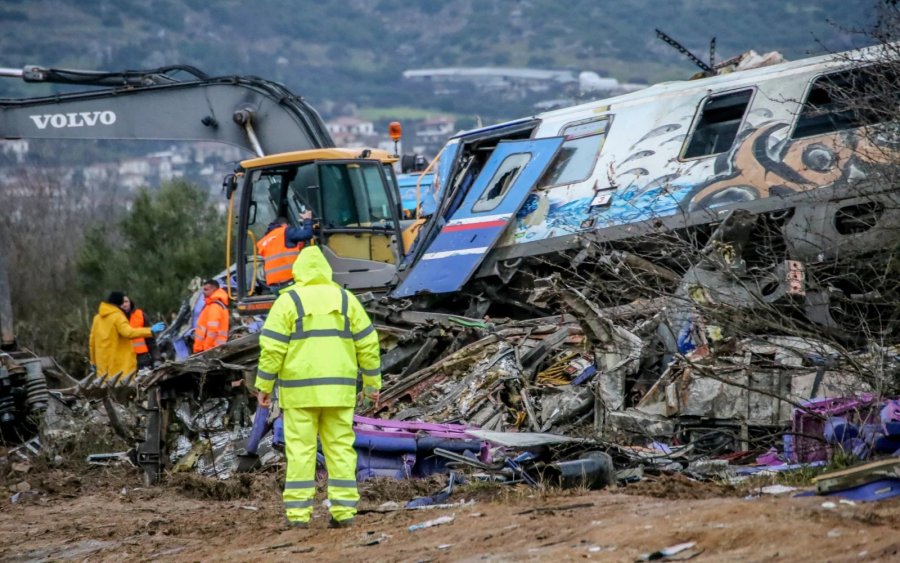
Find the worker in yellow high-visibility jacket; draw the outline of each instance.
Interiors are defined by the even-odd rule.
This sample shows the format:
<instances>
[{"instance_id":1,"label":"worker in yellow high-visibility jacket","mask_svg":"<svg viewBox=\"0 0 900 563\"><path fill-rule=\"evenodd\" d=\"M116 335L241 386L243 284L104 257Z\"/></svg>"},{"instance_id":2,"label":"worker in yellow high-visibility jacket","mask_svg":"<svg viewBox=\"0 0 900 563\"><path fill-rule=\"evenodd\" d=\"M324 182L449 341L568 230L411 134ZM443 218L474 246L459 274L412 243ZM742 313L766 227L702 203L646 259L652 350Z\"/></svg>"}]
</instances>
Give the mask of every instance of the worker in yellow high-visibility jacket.
<instances>
[{"instance_id":1,"label":"worker in yellow high-visibility jacket","mask_svg":"<svg viewBox=\"0 0 900 563\"><path fill-rule=\"evenodd\" d=\"M318 246L303 248L293 266L294 284L284 289L272 306L259 337L261 351L255 384L260 404L267 406L275 384L279 385L278 400L284 416L287 468L283 499L288 521L292 526L307 527L314 505L317 440L319 435L326 462L332 528L352 524L359 498L356 479L357 456L353 446L355 437L352 424L357 395L357 377L362 374L363 394L367 400L376 400L381 384L379 338L366 312L355 296L332 281L332 270Z\"/></svg>"}]
</instances>

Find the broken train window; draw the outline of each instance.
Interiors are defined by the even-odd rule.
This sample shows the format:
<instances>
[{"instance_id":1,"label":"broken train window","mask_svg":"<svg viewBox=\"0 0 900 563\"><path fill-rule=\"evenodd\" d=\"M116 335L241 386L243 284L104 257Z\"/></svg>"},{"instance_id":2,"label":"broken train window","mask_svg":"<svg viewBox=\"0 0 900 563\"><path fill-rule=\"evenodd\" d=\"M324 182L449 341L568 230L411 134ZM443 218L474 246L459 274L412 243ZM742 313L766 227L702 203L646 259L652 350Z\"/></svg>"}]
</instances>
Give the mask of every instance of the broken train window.
<instances>
[{"instance_id":1,"label":"broken train window","mask_svg":"<svg viewBox=\"0 0 900 563\"><path fill-rule=\"evenodd\" d=\"M518 176L531 159L531 153L518 153L507 156L499 166L479 198L472 207L472 213L486 212L493 210L501 203Z\"/></svg>"},{"instance_id":2,"label":"broken train window","mask_svg":"<svg viewBox=\"0 0 900 563\"><path fill-rule=\"evenodd\" d=\"M557 155L551 163L538 186L539 189L559 185L575 183L585 180L591 176L605 139L609 124L609 118L605 117L600 119L593 119L568 125L559 133L566 138Z\"/></svg>"},{"instance_id":3,"label":"broken train window","mask_svg":"<svg viewBox=\"0 0 900 563\"><path fill-rule=\"evenodd\" d=\"M894 71L883 65L872 65L820 76L815 79L807 95L799 114L792 138L800 138L836 132L879 123L895 119L898 102L897 76Z\"/></svg>"},{"instance_id":4,"label":"broken train window","mask_svg":"<svg viewBox=\"0 0 900 563\"><path fill-rule=\"evenodd\" d=\"M749 89L736 92L732 92L708 97L702 107L693 132L687 142L683 156L684 160L727 152L732 146L737 136L739 129L750 103L753 91Z\"/></svg>"}]
</instances>

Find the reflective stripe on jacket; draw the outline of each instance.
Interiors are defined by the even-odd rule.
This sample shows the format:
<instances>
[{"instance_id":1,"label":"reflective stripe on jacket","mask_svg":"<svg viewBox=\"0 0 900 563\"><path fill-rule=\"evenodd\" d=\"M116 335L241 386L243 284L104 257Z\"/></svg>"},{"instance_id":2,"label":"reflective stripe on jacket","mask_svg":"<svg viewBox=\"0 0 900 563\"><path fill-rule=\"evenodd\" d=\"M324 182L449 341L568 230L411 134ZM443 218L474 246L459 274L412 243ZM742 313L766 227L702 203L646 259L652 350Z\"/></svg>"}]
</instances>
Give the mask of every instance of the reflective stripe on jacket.
<instances>
[{"instance_id":1,"label":"reflective stripe on jacket","mask_svg":"<svg viewBox=\"0 0 900 563\"><path fill-rule=\"evenodd\" d=\"M355 296L332 281L332 271L320 249L311 245L303 249L293 268L294 283L278 297L268 315L259 339L261 350L255 387L265 392L271 392L277 380L279 387L279 403L282 408L355 407L357 378L362 375L364 385L377 389L381 388L381 376L379 338L366 312Z\"/></svg>"},{"instance_id":2,"label":"reflective stripe on jacket","mask_svg":"<svg viewBox=\"0 0 900 563\"><path fill-rule=\"evenodd\" d=\"M206 305L200 314L195 328L193 352L196 353L211 349L227 342L229 330L228 296L224 289L220 288L213 292L210 296L205 298Z\"/></svg>"},{"instance_id":3,"label":"reflective stripe on jacket","mask_svg":"<svg viewBox=\"0 0 900 563\"><path fill-rule=\"evenodd\" d=\"M289 225L283 224L273 229L257 242L257 253L263 257L266 284L271 286L291 281L292 277L292 267L304 243L300 242L293 248L287 247L286 232Z\"/></svg>"},{"instance_id":4,"label":"reflective stripe on jacket","mask_svg":"<svg viewBox=\"0 0 900 563\"><path fill-rule=\"evenodd\" d=\"M140 309L134 309L129 318L129 323L132 328L145 328L145 317L143 311ZM132 340L132 347L136 355L139 355L149 353L149 349L145 338L137 338Z\"/></svg>"}]
</instances>

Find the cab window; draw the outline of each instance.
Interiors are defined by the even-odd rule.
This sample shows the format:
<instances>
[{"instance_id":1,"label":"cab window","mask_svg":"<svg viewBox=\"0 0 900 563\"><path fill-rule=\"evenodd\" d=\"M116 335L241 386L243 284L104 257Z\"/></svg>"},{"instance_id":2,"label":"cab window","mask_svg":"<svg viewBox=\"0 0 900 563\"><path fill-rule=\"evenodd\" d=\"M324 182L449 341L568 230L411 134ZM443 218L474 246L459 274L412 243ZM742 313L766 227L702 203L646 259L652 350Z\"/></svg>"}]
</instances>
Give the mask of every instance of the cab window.
<instances>
[{"instance_id":1,"label":"cab window","mask_svg":"<svg viewBox=\"0 0 900 563\"><path fill-rule=\"evenodd\" d=\"M321 217L321 211L318 207L318 185L317 170L314 162L298 166L293 179L290 183L287 195L287 203L291 218L295 224L301 224L300 216L310 209L315 217Z\"/></svg>"},{"instance_id":2,"label":"cab window","mask_svg":"<svg viewBox=\"0 0 900 563\"><path fill-rule=\"evenodd\" d=\"M274 174L262 174L258 171L254 171L252 181L252 192L248 220L248 225L254 235L258 238L265 234L268 226L278 217L281 205L282 176Z\"/></svg>"},{"instance_id":3,"label":"cab window","mask_svg":"<svg viewBox=\"0 0 900 563\"><path fill-rule=\"evenodd\" d=\"M591 176L605 139L609 124L609 118L603 118L573 124L565 127L561 133L565 140L560 149L538 186L539 189L558 185L575 183L585 180Z\"/></svg>"},{"instance_id":4,"label":"cab window","mask_svg":"<svg viewBox=\"0 0 900 563\"><path fill-rule=\"evenodd\" d=\"M514 183L518 176L531 159L531 153L518 153L507 156L500 165L490 180L479 198L473 206L472 211L474 213L491 211L500 205L506 194Z\"/></svg>"},{"instance_id":5,"label":"cab window","mask_svg":"<svg viewBox=\"0 0 900 563\"><path fill-rule=\"evenodd\" d=\"M385 181L380 163L340 163L336 164L319 164L319 175L323 206L323 220L327 227L346 227L370 225L374 223L391 221L393 219L386 190L389 186Z\"/></svg>"}]
</instances>

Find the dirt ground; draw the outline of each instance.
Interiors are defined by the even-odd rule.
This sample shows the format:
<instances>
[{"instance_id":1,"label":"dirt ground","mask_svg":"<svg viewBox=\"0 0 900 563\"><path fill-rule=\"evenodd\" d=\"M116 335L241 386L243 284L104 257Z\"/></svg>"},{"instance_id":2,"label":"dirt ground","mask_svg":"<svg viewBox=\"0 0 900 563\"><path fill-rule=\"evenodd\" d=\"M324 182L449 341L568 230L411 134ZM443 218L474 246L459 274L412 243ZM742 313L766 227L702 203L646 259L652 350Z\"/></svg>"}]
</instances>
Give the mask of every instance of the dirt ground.
<instances>
[{"instance_id":1,"label":"dirt ground","mask_svg":"<svg viewBox=\"0 0 900 563\"><path fill-rule=\"evenodd\" d=\"M284 529L276 475L245 476L219 483L181 475L156 488L142 488L136 471L125 468L91 468L77 474L57 469L25 476L33 489L12 503L8 491L0 501L0 559L6 561L85 560L144 560L191 561L294 560L307 557L320 561L480 561L565 560L632 561L658 549L686 542L697 542L674 558L702 561L900 561L900 498L873 504L837 504L832 508L823 507L824 498L756 496L713 484L690 487L681 479L663 479L609 491L543 491L476 485L457 491L450 501L470 500L469 504L446 509L386 512L370 512L389 497L401 502L441 487L439 482L367 484L363 491L363 511L353 529L328 530L326 509L318 506L311 530ZM410 532L408 526L442 516L453 516L451 523Z\"/></svg>"}]
</instances>

